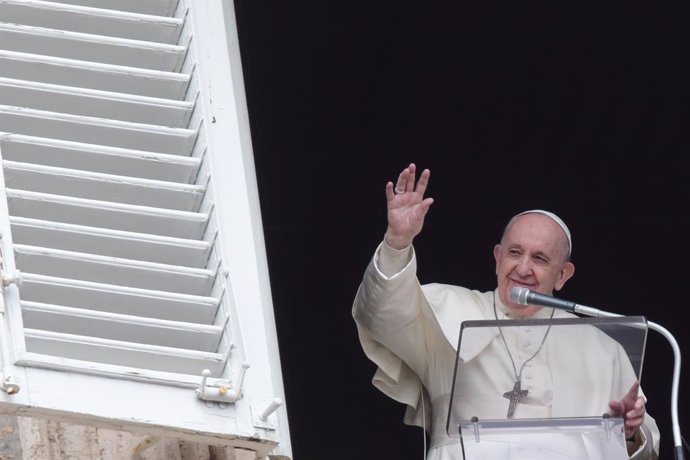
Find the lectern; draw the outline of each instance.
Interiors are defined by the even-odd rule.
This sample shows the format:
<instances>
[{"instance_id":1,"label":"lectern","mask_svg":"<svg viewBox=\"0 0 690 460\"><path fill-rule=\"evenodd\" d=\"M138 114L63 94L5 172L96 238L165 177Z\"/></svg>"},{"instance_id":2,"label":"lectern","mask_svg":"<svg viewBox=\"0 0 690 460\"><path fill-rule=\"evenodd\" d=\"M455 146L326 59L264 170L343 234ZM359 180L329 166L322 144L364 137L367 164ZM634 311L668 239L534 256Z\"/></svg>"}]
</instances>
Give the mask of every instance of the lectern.
<instances>
[{"instance_id":1,"label":"lectern","mask_svg":"<svg viewBox=\"0 0 690 460\"><path fill-rule=\"evenodd\" d=\"M623 460L628 458L622 418L608 415L608 401L622 399L641 376L647 333L647 322L643 316L606 318L568 318L465 321L461 326L447 425L448 436L461 438L460 447L466 460L491 459L579 459Z\"/></svg>"}]
</instances>

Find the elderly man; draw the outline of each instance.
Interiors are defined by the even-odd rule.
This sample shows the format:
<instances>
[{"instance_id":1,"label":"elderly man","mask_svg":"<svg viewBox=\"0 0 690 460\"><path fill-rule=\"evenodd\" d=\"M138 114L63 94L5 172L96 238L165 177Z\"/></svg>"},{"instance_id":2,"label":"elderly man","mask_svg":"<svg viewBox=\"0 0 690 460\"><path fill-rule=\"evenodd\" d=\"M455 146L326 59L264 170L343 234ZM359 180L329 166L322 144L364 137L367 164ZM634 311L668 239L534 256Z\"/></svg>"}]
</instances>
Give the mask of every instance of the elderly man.
<instances>
[{"instance_id":1,"label":"elderly man","mask_svg":"<svg viewBox=\"0 0 690 460\"><path fill-rule=\"evenodd\" d=\"M574 266L570 261L572 242L570 233L564 222L554 214L543 210L533 210L518 214L510 220L493 252L496 264L497 289L484 293L457 286L438 284L420 285L416 277L416 261L412 241L422 230L425 217L434 199L424 197L430 175L425 169L416 181L416 165L411 164L399 174L396 184L386 183L388 225L384 238L367 269L353 304L353 313L363 350L379 366L372 383L389 397L408 405L404 422L426 428L431 440L427 460L453 460L463 458L458 439L446 435L446 422L456 358L456 347L461 322L469 320L573 317L565 312L513 302L510 297L511 287L522 287L548 295L561 289L574 272ZM590 389L575 404L599 414L607 411L624 419L628 453L632 459L652 459L658 456L659 432L653 419L645 413L645 399L638 391L639 384L626 382L626 387ZM577 392L556 392L553 367L547 358L546 336L523 361L517 363L502 335L500 343L486 353L499 353L507 353L512 363L513 381L519 386L525 364L529 361L530 372L535 376L530 394L530 406L517 404L526 416L551 417L564 416L554 409L565 405L556 398L565 393L578 397ZM495 400L508 404L499 390ZM494 384L491 375L486 374L487 384Z\"/></svg>"}]
</instances>

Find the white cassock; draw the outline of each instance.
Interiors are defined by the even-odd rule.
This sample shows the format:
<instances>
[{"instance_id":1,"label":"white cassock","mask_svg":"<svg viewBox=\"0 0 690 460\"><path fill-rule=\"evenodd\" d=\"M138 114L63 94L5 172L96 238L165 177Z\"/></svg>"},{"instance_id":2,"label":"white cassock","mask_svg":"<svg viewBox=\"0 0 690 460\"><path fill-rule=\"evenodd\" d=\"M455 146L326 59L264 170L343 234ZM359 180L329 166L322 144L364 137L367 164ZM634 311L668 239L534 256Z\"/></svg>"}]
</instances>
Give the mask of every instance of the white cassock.
<instances>
[{"instance_id":1,"label":"white cassock","mask_svg":"<svg viewBox=\"0 0 690 460\"><path fill-rule=\"evenodd\" d=\"M458 437L449 437L445 431L457 354L456 349L462 321L494 319L494 297L498 319L504 319L508 310L495 292L480 292L456 286L440 284L420 285L416 277L416 260L412 248L398 251L381 244L367 269L353 305L353 313L364 352L378 367L372 383L390 398L407 405L404 423L425 427L431 436L428 460L461 460L462 452ZM573 350L552 336L538 352L545 327L527 328L504 328L505 344L499 336L491 337L474 349L462 347L467 356L461 356L466 366L472 367L468 375L466 398L456 391L455 402L460 401L464 417L505 418L509 402L501 395L514 387L515 373L506 349L507 343L517 368L534 354L522 371L522 386L530 392L517 406L514 418L578 417L584 414L601 415L608 410L608 402L613 399L620 400L628 391L636 377L630 368L617 365L619 350L612 349L611 365L586 368L593 365L581 359L575 367L568 355L587 353L582 349ZM647 414L637 449L630 458L636 460L657 458L660 433L654 420ZM538 452L524 442L526 437L510 445L497 445L496 450L504 449L506 453L496 453L496 458L540 458ZM609 388L572 384L572 375L606 376L614 384ZM611 346L592 335L581 344L603 350ZM584 438L579 445L571 447L573 455L564 458L582 458L581 450L588 447ZM553 310L544 307L530 318L549 318ZM553 318L573 318L569 313L555 310ZM473 360L480 352L482 360Z\"/></svg>"}]
</instances>

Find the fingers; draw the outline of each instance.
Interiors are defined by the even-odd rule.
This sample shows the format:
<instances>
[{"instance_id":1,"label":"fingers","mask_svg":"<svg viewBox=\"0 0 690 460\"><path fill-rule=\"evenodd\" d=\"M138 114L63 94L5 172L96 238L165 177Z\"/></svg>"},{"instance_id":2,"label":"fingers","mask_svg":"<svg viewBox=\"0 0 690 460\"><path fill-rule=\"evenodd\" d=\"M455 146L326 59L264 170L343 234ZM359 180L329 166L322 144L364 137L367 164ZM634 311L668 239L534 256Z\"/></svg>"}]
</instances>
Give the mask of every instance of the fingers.
<instances>
[{"instance_id":1,"label":"fingers","mask_svg":"<svg viewBox=\"0 0 690 460\"><path fill-rule=\"evenodd\" d=\"M622 402L626 409L635 405L638 399L639 381L635 381L628 392L623 399Z\"/></svg>"},{"instance_id":2,"label":"fingers","mask_svg":"<svg viewBox=\"0 0 690 460\"><path fill-rule=\"evenodd\" d=\"M632 411L636 409L640 409L640 403L644 410L644 398L638 397L639 383L636 381L631 387L627 394L619 401L610 401L609 406L614 415L625 417L627 412Z\"/></svg>"},{"instance_id":3,"label":"fingers","mask_svg":"<svg viewBox=\"0 0 690 460\"><path fill-rule=\"evenodd\" d=\"M621 404L619 408L620 410L617 415L621 416L627 420L631 419L630 420L644 417L646 412L644 403L644 399L639 397L633 406L626 407Z\"/></svg>"},{"instance_id":4,"label":"fingers","mask_svg":"<svg viewBox=\"0 0 690 460\"><path fill-rule=\"evenodd\" d=\"M643 424L646 412L645 407L645 401L643 397L638 396L639 382L635 382L621 401L610 401L609 406L613 415L622 417L624 419L626 438L632 437L637 429Z\"/></svg>"},{"instance_id":5,"label":"fingers","mask_svg":"<svg viewBox=\"0 0 690 460\"><path fill-rule=\"evenodd\" d=\"M625 417L629 419L638 419L638 418L642 419L646 413L645 404L644 398L638 397L633 406L625 413Z\"/></svg>"},{"instance_id":6,"label":"fingers","mask_svg":"<svg viewBox=\"0 0 690 460\"><path fill-rule=\"evenodd\" d=\"M424 169L421 174L418 182L417 183L416 191L422 195L422 196L425 194L428 184L430 176L430 170L428 169Z\"/></svg>"},{"instance_id":7,"label":"fingers","mask_svg":"<svg viewBox=\"0 0 690 460\"><path fill-rule=\"evenodd\" d=\"M624 419L626 438L627 439L631 438L635 433L639 429L643 423L646 412L644 404L644 399L640 397L636 403L634 408L625 414Z\"/></svg>"},{"instance_id":8,"label":"fingers","mask_svg":"<svg viewBox=\"0 0 690 460\"><path fill-rule=\"evenodd\" d=\"M412 163L402 171L399 175L394 188L394 192L397 194L401 194L409 191L413 191L414 189L415 173L416 167L414 163Z\"/></svg>"},{"instance_id":9,"label":"fingers","mask_svg":"<svg viewBox=\"0 0 690 460\"><path fill-rule=\"evenodd\" d=\"M391 201L394 197L394 193L393 188L394 188L393 183L389 181L389 182L386 183L386 188L385 190L387 201Z\"/></svg>"},{"instance_id":10,"label":"fingers","mask_svg":"<svg viewBox=\"0 0 690 460\"><path fill-rule=\"evenodd\" d=\"M401 194L411 192L416 192L423 196L428 185L430 174L430 170L428 169L423 170L419 180L415 183L416 166L414 163L410 163L410 165L401 171L392 189L393 194Z\"/></svg>"}]
</instances>

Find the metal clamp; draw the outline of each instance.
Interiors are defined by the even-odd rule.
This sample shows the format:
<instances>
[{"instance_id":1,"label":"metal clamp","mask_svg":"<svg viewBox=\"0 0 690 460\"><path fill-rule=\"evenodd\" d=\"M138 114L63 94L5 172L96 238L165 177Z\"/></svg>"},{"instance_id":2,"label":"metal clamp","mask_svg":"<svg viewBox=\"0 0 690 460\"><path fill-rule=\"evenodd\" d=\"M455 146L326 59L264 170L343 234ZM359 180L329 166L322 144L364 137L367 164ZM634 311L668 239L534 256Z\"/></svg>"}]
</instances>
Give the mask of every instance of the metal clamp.
<instances>
[{"instance_id":1,"label":"metal clamp","mask_svg":"<svg viewBox=\"0 0 690 460\"><path fill-rule=\"evenodd\" d=\"M4 377L3 374L2 384L0 385L0 389L5 392L9 395L13 395L19 393L20 387L14 380L11 376Z\"/></svg>"},{"instance_id":2,"label":"metal clamp","mask_svg":"<svg viewBox=\"0 0 690 460\"><path fill-rule=\"evenodd\" d=\"M614 424L614 422L611 417L609 413L604 413L602 416L602 423L604 426L605 436L608 442L611 438L611 431Z\"/></svg>"},{"instance_id":3,"label":"metal clamp","mask_svg":"<svg viewBox=\"0 0 690 460\"><path fill-rule=\"evenodd\" d=\"M23 281L21 271L15 268L13 275L9 275L3 271L0 277L3 288L9 287L12 283L18 287L21 287Z\"/></svg>"},{"instance_id":4,"label":"metal clamp","mask_svg":"<svg viewBox=\"0 0 690 460\"><path fill-rule=\"evenodd\" d=\"M471 420L473 424L473 429L475 438L475 442L480 442L479 427L479 420L477 416L473 416Z\"/></svg>"},{"instance_id":5,"label":"metal clamp","mask_svg":"<svg viewBox=\"0 0 690 460\"><path fill-rule=\"evenodd\" d=\"M249 363L243 363L241 373L236 386L233 386L228 380L219 380L211 384L207 384L208 377L211 375L211 371L207 369L203 370L200 384L196 391L198 398L207 401L215 401L221 403L234 403L242 398L242 385L246 371L249 367Z\"/></svg>"}]
</instances>

